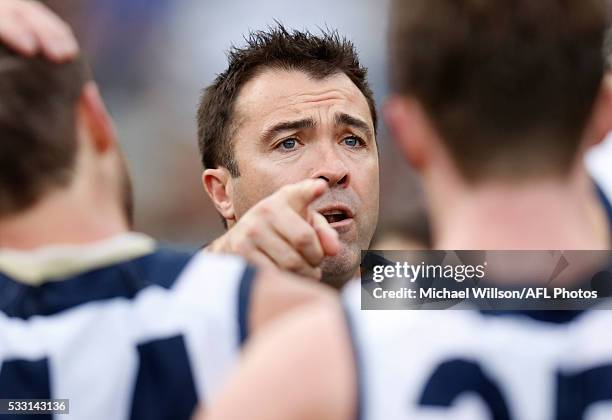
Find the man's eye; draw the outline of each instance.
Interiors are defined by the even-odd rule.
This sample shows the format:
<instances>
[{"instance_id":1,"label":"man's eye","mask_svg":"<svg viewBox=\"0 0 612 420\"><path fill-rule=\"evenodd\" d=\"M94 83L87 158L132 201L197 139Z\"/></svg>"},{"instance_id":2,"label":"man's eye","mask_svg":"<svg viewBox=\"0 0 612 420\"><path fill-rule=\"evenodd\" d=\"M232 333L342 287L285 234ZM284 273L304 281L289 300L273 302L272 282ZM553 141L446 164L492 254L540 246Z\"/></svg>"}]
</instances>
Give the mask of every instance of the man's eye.
<instances>
[{"instance_id":1,"label":"man's eye","mask_svg":"<svg viewBox=\"0 0 612 420\"><path fill-rule=\"evenodd\" d=\"M343 139L344 144L348 146L349 147L354 148L363 146L364 144L363 140L355 136L350 136Z\"/></svg>"},{"instance_id":2,"label":"man's eye","mask_svg":"<svg viewBox=\"0 0 612 420\"><path fill-rule=\"evenodd\" d=\"M293 138L288 139L284 140L277 146L284 150L293 150L297 145L297 140Z\"/></svg>"}]
</instances>

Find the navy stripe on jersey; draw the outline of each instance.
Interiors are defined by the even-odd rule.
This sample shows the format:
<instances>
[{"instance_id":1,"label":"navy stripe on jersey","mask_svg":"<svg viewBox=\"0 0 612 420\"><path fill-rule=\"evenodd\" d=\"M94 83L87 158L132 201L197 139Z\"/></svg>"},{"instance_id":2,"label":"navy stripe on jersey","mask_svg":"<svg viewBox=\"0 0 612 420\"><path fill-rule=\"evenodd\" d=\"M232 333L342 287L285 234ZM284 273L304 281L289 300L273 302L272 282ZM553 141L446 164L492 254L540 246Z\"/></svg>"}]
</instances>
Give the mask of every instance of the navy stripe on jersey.
<instances>
[{"instance_id":1,"label":"navy stripe on jersey","mask_svg":"<svg viewBox=\"0 0 612 420\"><path fill-rule=\"evenodd\" d=\"M247 266L240 282L238 298L238 312L239 334L239 344L242 346L248 337L249 331L248 315L252 292L254 279L256 271L253 267Z\"/></svg>"},{"instance_id":2,"label":"navy stripe on jersey","mask_svg":"<svg viewBox=\"0 0 612 420\"><path fill-rule=\"evenodd\" d=\"M593 404L600 402L608 402L612 401L612 365L604 365L592 368L582 372L573 373L569 373L559 371L557 374L557 387L556 391L558 396L556 403L557 420L566 420L583 419L584 415Z\"/></svg>"},{"instance_id":3,"label":"navy stripe on jersey","mask_svg":"<svg viewBox=\"0 0 612 420\"><path fill-rule=\"evenodd\" d=\"M148 419L152 420L171 419L189 419L195 409L198 399L188 355L183 337L180 335L168 338L152 341L138 346L139 368L132 402L131 419Z\"/></svg>"},{"instance_id":4,"label":"navy stripe on jersey","mask_svg":"<svg viewBox=\"0 0 612 420\"><path fill-rule=\"evenodd\" d=\"M148 286L155 285L170 289L180 273L193 256L194 252L180 252L168 249L160 249L155 252L139 258L78 274L69 278L45 283L39 286L31 286L16 281L0 272L0 310L7 316L26 320L34 316L48 316L92 302L118 298L133 299L136 294Z\"/></svg>"},{"instance_id":5,"label":"navy stripe on jersey","mask_svg":"<svg viewBox=\"0 0 612 420\"><path fill-rule=\"evenodd\" d=\"M526 317L536 321L557 324L565 324L570 323L586 312L585 310L481 310L480 313L486 316L513 317Z\"/></svg>"},{"instance_id":6,"label":"navy stripe on jersey","mask_svg":"<svg viewBox=\"0 0 612 420\"><path fill-rule=\"evenodd\" d=\"M419 405L424 406L450 408L458 398L466 393L472 393L480 396L488 409L493 420L510 420L512 416L507 404L499 387L483 370L475 361L459 359L453 359L440 364L435 370L426 385L419 400Z\"/></svg>"},{"instance_id":7,"label":"navy stripe on jersey","mask_svg":"<svg viewBox=\"0 0 612 420\"><path fill-rule=\"evenodd\" d=\"M33 361L13 360L3 361L0 367L0 399L47 399L51 398L48 359L44 359ZM51 414L39 415L32 415L4 416L0 417L4 419L9 418L14 418L22 420L52 420Z\"/></svg>"},{"instance_id":8,"label":"navy stripe on jersey","mask_svg":"<svg viewBox=\"0 0 612 420\"><path fill-rule=\"evenodd\" d=\"M365 381L363 377L364 373L364 369L362 369L362 363L361 354L356 341L357 339L354 321L348 308L343 304L342 306L345 319L351 342L356 375L356 399L356 409L355 420L362 420L365 418L364 413L363 404L365 400Z\"/></svg>"}]
</instances>

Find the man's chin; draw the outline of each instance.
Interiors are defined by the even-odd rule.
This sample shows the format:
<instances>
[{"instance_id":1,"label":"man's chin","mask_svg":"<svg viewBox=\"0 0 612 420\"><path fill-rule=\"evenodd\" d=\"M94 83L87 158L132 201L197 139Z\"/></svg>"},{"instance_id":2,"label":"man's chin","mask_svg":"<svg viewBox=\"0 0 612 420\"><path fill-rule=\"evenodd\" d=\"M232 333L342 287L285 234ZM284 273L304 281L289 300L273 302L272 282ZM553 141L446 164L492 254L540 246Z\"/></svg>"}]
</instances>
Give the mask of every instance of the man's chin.
<instances>
[{"instance_id":1,"label":"man's chin","mask_svg":"<svg viewBox=\"0 0 612 420\"><path fill-rule=\"evenodd\" d=\"M341 251L337 255L325 258L321 266L323 274L322 279L323 282L337 289L341 288L352 278L358 274L361 255L360 250L355 250L350 247L343 246Z\"/></svg>"}]
</instances>

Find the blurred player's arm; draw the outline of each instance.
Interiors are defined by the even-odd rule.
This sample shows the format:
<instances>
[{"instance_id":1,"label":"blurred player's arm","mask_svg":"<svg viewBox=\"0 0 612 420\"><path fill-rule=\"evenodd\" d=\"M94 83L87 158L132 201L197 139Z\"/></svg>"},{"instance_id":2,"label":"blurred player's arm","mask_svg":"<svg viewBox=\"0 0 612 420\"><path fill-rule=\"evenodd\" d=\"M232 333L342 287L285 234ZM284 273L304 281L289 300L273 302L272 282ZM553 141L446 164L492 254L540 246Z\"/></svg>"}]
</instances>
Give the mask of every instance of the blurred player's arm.
<instances>
[{"instance_id":1,"label":"blurred player's arm","mask_svg":"<svg viewBox=\"0 0 612 420\"><path fill-rule=\"evenodd\" d=\"M285 186L255 205L248 211L223 235L206 248L206 251L238 254L252 263L262 267L275 267L310 278L321 279L320 265L325 256L336 254L340 248L337 232L332 228L321 214L309 208L310 204L325 192L327 185L323 180L306 180L299 183ZM211 197L215 194L209 190L213 187L207 186Z\"/></svg>"},{"instance_id":2,"label":"blurred player's arm","mask_svg":"<svg viewBox=\"0 0 612 420\"><path fill-rule=\"evenodd\" d=\"M323 303L334 304L337 299L337 292L326 286L317 283L305 281L303 277L279 270L275 268L259 269L253 285L253 289L249 298L249 315L248 326L249 334L257 332L271 321L305 304L318 304Z\"/></svg>"},{"instance_id":3,"label":"blurred player's arm","mask_svg":"<svg viewBox=\"0 0 612 420\"><path fill-rule=\"evenodd\" d=\"M70 27L60 18L44 5L36 1L28 0L0 0L0 42L19 53L29 57L41 53L49 59L58 62L62 62L74 58L78 52L78 44Z\"/></svg>"},{"instance_id":4,"label":"blurred player's arm","mask_svg":"<svg viewBox=\"0 0 612 420\"><path fill-rule=\"evenodd\" d=\"M271 420L317 419L322 420L348 420L356 418L357 384L354 356L344 316L338 303L326 303L303 307L280 319L256 336L246 348L242 359L218 396L206 410L198 414L198 420L230 420L234 419Z\"/></svg>"}]
</instances>

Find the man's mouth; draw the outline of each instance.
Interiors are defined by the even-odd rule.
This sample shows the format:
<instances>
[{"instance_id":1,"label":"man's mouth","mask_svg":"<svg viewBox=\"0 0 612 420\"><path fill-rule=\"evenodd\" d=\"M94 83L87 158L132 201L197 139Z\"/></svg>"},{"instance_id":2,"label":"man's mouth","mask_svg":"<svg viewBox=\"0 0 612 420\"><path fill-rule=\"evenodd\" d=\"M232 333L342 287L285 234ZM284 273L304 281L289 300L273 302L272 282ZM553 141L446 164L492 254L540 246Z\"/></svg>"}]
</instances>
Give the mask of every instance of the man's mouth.
<instances>
[{"instance_id":1,"label":"man's mouth","mask_svg":"<svg viewBox=\"0 0 612 420\"><path fill-rule=\"evenodd\" d=\"M323 215L330 224L342 221L348 218L347 214L345 212L341 211L332 211L330 212L322 213Z\"/></svg>"},{"instance_id":2,"label":"man's mouth","mask_svg":"<svg viewBox=\"0 0 612 420\"><path fill-rule=\"evenodd\" d=\"M337 206L332 206L319 210L319 213L323 215L329 224L332 225L342 222L348 219L352 219L353 215L352 211L346 207L341 205L335 205Z\"/></svg>"}]
</instances>

